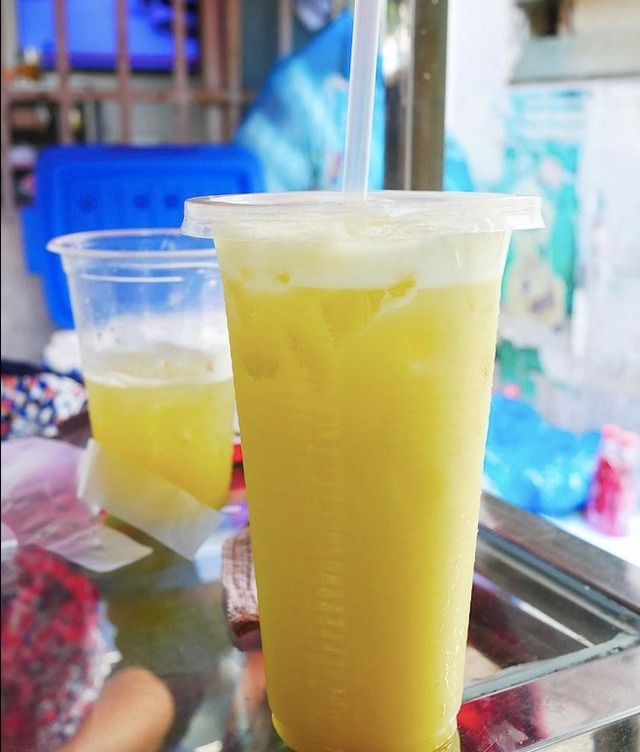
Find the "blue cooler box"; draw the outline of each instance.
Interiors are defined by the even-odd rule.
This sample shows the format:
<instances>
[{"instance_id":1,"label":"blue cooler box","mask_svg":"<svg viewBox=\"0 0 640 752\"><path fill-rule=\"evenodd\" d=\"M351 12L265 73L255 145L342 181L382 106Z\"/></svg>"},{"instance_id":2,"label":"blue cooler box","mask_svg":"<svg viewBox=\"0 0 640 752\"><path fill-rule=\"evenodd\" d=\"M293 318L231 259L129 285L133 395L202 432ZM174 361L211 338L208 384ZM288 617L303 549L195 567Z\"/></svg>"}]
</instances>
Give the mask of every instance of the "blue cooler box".
<instances>
[{"instance_id":1,"label":"blue cooler box","mask_svg":"<svg viewBox=\"0 0 640 752\"><path fill-rule=\"evenodd\" d=\"M65 275L58 256L45 250L48 240L62 234L92 230L153 227L179 227L182 221L184 200L195 196L259 192L264 190L262 165L250 150L235 145L138 146L70 145L49 147L40 152L36 166L36 199L34 204L23 208L21 214L23 241L27 270L42 277L46 305L52 321L61 329L72 329L74 325Z\"/></svg>"}]
</instances>

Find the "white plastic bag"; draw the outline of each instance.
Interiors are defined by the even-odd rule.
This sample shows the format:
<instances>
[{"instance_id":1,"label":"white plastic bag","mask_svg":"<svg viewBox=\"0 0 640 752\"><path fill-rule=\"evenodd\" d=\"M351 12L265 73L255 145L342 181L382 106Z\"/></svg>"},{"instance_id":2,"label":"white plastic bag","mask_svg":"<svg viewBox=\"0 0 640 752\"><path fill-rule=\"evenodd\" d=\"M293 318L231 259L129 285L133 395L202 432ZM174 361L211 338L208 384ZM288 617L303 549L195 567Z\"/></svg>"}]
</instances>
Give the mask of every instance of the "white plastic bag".
<instances>
[{"instance_id":1,"label":"white plastic bag","mask_svg":"<svg viewBox=\"0 0 640 752\"><path fill-rule=\"evenodd\" d=\"M76 493L79 462L84 450L63 441L38 437L28 437L1 442L1 517L3 525L3 558L17 547L35 545L95 571L111 571L148 555L152 549L137 543L118 531L106 527L102 521L99 507L81 500Z\"/></svg>"}]
</instances>

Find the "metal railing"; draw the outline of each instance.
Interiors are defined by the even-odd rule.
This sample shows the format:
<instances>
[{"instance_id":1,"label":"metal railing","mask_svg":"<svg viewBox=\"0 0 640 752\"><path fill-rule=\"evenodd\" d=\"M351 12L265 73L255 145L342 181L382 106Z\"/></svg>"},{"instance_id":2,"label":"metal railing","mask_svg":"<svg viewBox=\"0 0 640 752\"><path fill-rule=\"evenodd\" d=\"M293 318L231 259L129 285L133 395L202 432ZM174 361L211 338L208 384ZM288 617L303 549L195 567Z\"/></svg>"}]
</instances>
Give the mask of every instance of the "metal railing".
<instances>
[{"instance_id":1,"label":"metal railing","mask_svg":"<svg viewBox=\"0 0 640 752\"><path fill-rule=\"evenodd\" d=\"M25 85L9 80L11 68L5 49L2 56L2 103L1 107L2 189L3 210L15 208L11 150L13 143L12 119L17 107L48 106L54 114L56 127L55 143L66 144L76 141L73 121L74 109L85 104L115 103L119 111L116 130L118 143L129 144L134 139L132 109L137 103L168 104L172 110L172 142L187 143L190 139L190 108L195 104L205 112L209 141L226 142L230 139L240 119L243 105L250 101L252 95L242 89L242 69L241 0L199 0L199 60L197 72L190 70L186 49L188 33L186 0L171 0L174 53L173 67L159 87L157 81L134 80L131 62L127 8L127 0L114 0L116 38L115 68L107 86L92 86L88 75L74 75L69 47L66 0L53 0L56 56L53 70L46 75ZM5 46L15 22L15 7L2 2L2 21ZM290 33L287 2L278 2L279 36ZM287 48L287 40L280 38L280 50Z\"/></svg>"}]
</instances>

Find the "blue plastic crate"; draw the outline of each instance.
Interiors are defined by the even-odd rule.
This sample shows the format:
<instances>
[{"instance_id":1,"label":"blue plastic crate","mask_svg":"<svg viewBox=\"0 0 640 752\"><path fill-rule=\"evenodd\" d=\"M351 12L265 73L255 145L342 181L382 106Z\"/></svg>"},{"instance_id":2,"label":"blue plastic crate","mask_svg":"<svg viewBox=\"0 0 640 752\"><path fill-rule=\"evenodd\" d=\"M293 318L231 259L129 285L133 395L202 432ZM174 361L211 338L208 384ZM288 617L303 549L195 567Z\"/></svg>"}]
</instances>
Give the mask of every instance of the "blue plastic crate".
<instances>
[{"instance_id":1,"label":"blue plastic crate","mask_svg":"<svg viewBox=\"0 0 640 752\"><path fill-rule=\"evenodd\" d=\"M53 322L60 328L70 329L74 326L66 280L59 256L46 251L46 242L53 237L72 232L120 228L175 227L181 225L184 200L193 196L258 192L264 190L262 165L249 149L232 145L162 146L127 146L73 145L49 147L40 152L36 166L36 199L34 205L23 208L21 217L27 269L41 276L47 309Z\"/></svg>"}]
</instances>

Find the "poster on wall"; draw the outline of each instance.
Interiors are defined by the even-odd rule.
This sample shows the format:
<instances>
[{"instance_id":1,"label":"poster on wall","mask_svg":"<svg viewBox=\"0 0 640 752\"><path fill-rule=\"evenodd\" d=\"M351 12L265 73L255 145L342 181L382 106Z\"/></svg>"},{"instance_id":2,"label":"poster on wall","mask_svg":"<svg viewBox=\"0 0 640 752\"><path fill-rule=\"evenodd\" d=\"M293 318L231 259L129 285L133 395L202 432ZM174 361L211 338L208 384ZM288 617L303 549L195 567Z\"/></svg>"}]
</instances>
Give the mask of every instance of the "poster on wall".
<instances>
[{"instance_id":1,"label":"poster on wall","mask_svg":"<svg viewBox=\"0 0 640 752\"><path fill-rule=\"evenodd\" d=\"M538 195L541 199L545 228L514 236L509 250L503 282L499 363L503 380L515 381L526 393L534 389L531 376L542 369L539 350L567 330L572 314L578 255L577 230L580 207L578 179L582 153L586 95L583 90L542 87L515 90L509 93L509 114L506 121L502 174L499 182L489 188L501 192L525 195Z\"/></svg>"},{"instance_id":2,"label":"poster on wall","mask_svg":"<svg viewBox=\"0 0 640 752\"><path fill-rule=\"evenodd\" d=\"M504 276L497 370L500 381L513 383L556 421L580 430L611 421L636 431L640 430L640 293L640 194L637 177L640 173L640 80L598 80L579 85L526 87L510 91L501 180L491 190L541 196L545 229L515 234L510 247Z\"/></svg>"},{"instance_id":3,"label":"poster on wall","mask_svg":"<svg viewBox=\"0 0 640 752\"><path fill-rule=\"evenodd\" d=\"M503 291L503 308L505 312L552 328L562 326L571 314L576 264L576 230L579 205L577 179L584 128L584 91L536 90L513 91L510 96L511 114L507 121L503 176L496 189L508 193L537 195L541 198L545 229L514 236L507 260Z\"/></svg>"}]
</instances>

